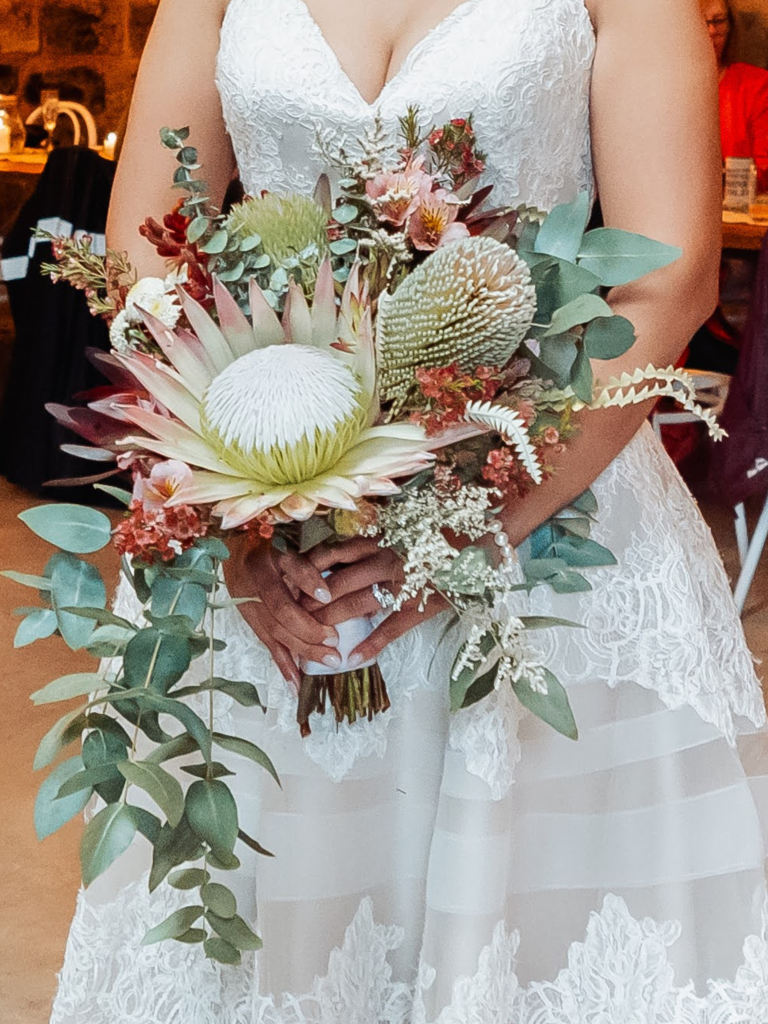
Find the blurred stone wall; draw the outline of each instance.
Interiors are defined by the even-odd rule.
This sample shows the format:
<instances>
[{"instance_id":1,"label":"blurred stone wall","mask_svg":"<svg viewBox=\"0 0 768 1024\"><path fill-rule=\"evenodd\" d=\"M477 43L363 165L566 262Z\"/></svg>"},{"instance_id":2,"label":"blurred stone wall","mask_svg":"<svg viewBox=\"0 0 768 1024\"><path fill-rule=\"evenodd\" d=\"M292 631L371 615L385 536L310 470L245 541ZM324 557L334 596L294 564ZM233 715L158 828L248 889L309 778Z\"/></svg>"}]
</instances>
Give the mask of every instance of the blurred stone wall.
<instances>
[{"instance_id":1,"label":"blurred stone wall","mask_svg":"<svg viewBox=\"0 0 768 1024\"><path fill-rule=\"evenodd\" d=\"M138 64L159 0L0 0L0 93L14 93L20 95L22 114L25 118L38 104L41 88L59 88L63 99L78 101L88 107L96 119L100 141L107 132L120 130L128 106Z\"/></svg>"},{"instance_id":2,"label":"blurred stone wall","mask_svg":"<svg viewBox=\"0 0 768 1024\"><path fill-rule=\"evenodd\" d=\"M764 67L768 67L768 0L732 0L735 17L735 26L731 52L732 59L758 65Z\"/></svg>"}]
</instances>

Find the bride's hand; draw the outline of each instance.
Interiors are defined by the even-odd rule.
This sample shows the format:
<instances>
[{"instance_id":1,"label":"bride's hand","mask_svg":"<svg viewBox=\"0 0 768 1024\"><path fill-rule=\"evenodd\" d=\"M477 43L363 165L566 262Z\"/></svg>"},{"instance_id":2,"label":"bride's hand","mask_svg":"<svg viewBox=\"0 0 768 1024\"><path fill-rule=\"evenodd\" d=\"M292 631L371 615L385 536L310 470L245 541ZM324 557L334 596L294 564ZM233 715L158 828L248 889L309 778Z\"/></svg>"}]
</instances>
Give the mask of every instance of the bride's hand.
<instances>
[{"instance_id":1,"label":"bride's hand","mask_svg":"<svg viewBox=\"0 0 768 1024\"><path fill-rule=\"evenodd\" d=\"M301 601L320 623L335 625L348 619L363 616L371 616L381 611L382 607L374 594L373 587L377 585L391 591L396 595L404 579L402 561L393 551L380 548L375 538L357 538L339 545L320 545L309 553L309 559L320 573L339 565L325 580L331 595L331 601L322 605L313 598L306 597ZM415 627L447 609L449 605L440 595L432 594L424 611L419 611L419 600L411 600L399 611L390 613L366 640L353 651L346 662L352 668L376 658L386 646Z\"/></svg>"},{"instance_id":2,"label":"bride's hand","mask_svg":"<svg viewBox=\"0 0 768 1024\"><path fill-rule=\"evenodd\" d=\"M322 662L332 671L342 663L337 649L338 635L333 623L321 621L300 604L301 595L311 596L315 605L321 609L333 599L320 572L307 557L281 554L268 543L256 543L244 533L230 542L231 559L227 564L225 576L230 595L235 598L258 598L238 606L241 614L269 651L285 679L299 686L302 677L296 661Z\"/></svg>"}]
</instances>

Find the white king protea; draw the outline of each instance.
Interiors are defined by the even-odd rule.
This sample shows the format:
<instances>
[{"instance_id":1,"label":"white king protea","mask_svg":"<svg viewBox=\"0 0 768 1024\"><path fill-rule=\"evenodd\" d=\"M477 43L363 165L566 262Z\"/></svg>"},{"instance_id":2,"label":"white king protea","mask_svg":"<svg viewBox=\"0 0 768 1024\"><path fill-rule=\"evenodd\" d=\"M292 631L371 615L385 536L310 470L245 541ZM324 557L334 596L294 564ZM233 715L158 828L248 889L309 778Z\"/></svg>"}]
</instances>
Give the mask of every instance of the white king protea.
<instances>
[{"instance_id":1,"label":"white king protea","mask_svg":"<svg viewBox=\"0 0 768 1024\"><path fill-rule=\"evenodd\" d=\"M121 411L150 436L127 438L124 444L189 464L193 471L190 479L172 495L169 505L213 503L225 529L240 526L269 509L296 520L306 520L321 506L353 510L360 496L397 493L393 478L410 475L428 465L432 459L423 430L412 424L373 425L379 410L371 313L356 267L348 280L337 316L331 266L327 260L320 266L311 311L299 286L291 285L281 323L255 282L251 283L252 324L246 319L221 283L214 283L218 323L180 288L179 297L193 332L171 329L147 312L144 321L171 365L136 352L119 357L170 416L132 407Z\"/></svg>"}]
</instances>

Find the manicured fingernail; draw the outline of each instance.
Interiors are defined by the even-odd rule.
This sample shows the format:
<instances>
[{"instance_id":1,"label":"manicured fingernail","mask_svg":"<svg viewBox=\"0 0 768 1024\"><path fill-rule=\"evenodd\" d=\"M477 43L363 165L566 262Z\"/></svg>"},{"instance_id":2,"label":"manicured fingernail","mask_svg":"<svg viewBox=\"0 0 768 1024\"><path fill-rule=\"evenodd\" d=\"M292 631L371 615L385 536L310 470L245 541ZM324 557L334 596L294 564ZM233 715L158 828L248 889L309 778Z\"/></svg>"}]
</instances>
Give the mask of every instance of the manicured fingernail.
<instances>
[{"instance_id":1,"label":"manicured fingernail","mask_svg":"<svg viewBox=\"0 0 768 1024\"><path fill-rule=\"evenodd\" d=\"M328 647L335 648L337 647L339 640L338 636L335 632L323 640L323 645Z\"/></svg>"},{"instance_id":2,"label":"manicured fingernail","mask_svg":"<svg viewBox=\"0 0 768 1024\"><path fill-rule=\"evenodd\" d=\"M315 599L324 604L330 603L332 599L332 595L328 589L323 587L318 587L314 593Z\"/></svg>"},{"instance_id":3,"label":"manicured fingernail","mask_svg":"<svg viewBox=\"0 0 768 1024\"><path fill-rule=\"evenodd\" d=\"M332 669L338 669L341 665L341 658L337 655L331 655L329 654L322 659L322 663L326 666Z\"/></svg>"},{"instance_id":4,"label":"manicured fingernail","mask_svg":"<svg viewBox=\"0 0 768 1024\"><path fill-rule=\"evenodd\" d=\"M347 662L350 669L354 669L362 665L363 659L362 655L357 653L353 653L348 657Z\"/></svg>"}]
</instances>

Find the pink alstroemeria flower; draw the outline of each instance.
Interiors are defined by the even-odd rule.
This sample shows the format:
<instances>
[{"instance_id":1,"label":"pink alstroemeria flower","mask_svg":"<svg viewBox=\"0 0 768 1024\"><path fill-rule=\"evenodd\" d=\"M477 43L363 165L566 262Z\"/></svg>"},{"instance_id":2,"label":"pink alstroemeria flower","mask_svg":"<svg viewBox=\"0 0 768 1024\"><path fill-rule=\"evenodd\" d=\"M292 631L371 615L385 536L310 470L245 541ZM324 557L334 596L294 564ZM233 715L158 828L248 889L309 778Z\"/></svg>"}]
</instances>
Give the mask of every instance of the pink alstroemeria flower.
<instances>
[{"instance_id":1,"label":"pink alstroemeria flower","mask_svg":"<svg viewBox=\"0 0 768 1024\"><path fill-rule=\"evenodd\" d=\"M162 509L183 485L187 485L193 481L193 472L187 464L178 460L167 460L156 464L152 469L149 478L137 475L134 483L133 500L140 502L145 509Z\"/></svg>"},{"instance_id":2,"label":"pink alstroemeria flower","mask_svg":"<svg viewBox=\"0 0 768 1024\"><path fill-rule=\"evenodd\" d=\"M408 234L415 248L425 251L432 251L441 246L469 236L470 232L464 223L456 222L460 206L459 201L444 190L438 190L422 201L411 215L408 226Z\"/></svg>"},{"instance_id":3,"label":"pink alstroemeria flower","mask_svg":"<svg viewBox=\"0 0 768 1024\"><path fill-rule=\"evenodd\" d=\"M434 179L423 170L424 158L418 157L408 163L402 171L392 172L382 172L366 183L366 193L380 221L385 221L400 228L419 206L424 201L429 197L434 186Z\"/></svg>"}]
</instances>

